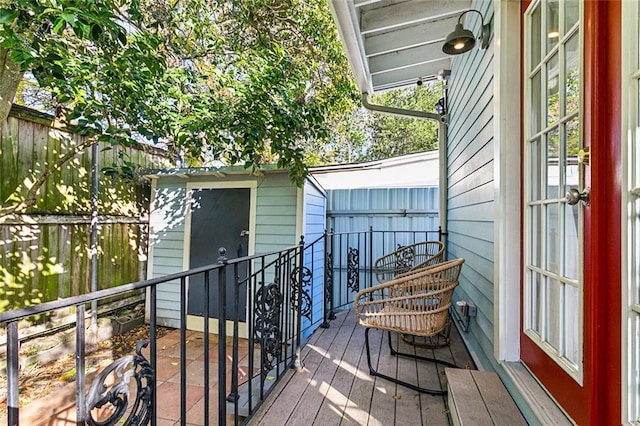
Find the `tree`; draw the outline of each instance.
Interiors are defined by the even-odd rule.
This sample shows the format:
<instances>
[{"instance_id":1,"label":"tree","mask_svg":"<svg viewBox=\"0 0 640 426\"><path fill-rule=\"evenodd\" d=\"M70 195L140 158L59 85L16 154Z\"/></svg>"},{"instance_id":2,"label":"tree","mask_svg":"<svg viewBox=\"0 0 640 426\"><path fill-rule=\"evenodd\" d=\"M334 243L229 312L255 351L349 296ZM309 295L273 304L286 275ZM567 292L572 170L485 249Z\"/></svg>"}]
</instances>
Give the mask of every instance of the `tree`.
<instances>
[{"instance_id":1,"label":"tree","mask_svg":"<svg viewBox=\"0 0 640 426\"><path fill-rule=\"evenodd\" d=\"M305 144L329 139L329 123L354 104L357 94L325 0L235 0L220 2L200 0L171 1L155 0L4 0L0 9L0 68L2 72L0 120L5 121L19 81L27 70L32 72L39 86L51 93L59 119L75 125L78 133L87 136L86 142L63 154L56 163L28 178L24 189L0 209L0 215L25 211L34 201L38 190L53 170L87 146L100 141L116 146L142 141L164 144L171 151L182 156L186 165L193 166L219 161L225 164L240 164L256 169L266 163L276 162L280 166L289 168L291 180L300 185L307 171L304 156Z\"/></svg>"},{"instance_id":2,"label":"tree","mask_svg":"<svg viewBox=\"0 0 640 426\"><path fill-rule=\"evenodd\" d=\"M362 159L371 160L385 158L422 151L432 150L438 148L438 124L430 120L423 120L412 118L404 118L372 113L370 118L369 125L371 133L371 142ZM390 91L377 95L372 96L372 103L406 109L429 112L435 112L434 106L443 95L442 85L438 83L432 83L406 89Z\"/></svg>"},{"instance_id":3,"label":"tree","mask_svg":"<svg viewBox=\"0 0 640 426\"><path fill-rule=\"evenodd\" d=\"M360 162L386 158L423 151L436 149L438 145L437 123L413 118L405 118L373 112L360 107L347 111L332 122L332 135L328 142L322 141L323 145L312 144L307 147L307 155L311 164L318 165ZM415 87L395 90L372 96L372 103L398 108L429 112L434 112L434 106L443 95L443 88L439 82Z\"/></svg>"}]
</instances>

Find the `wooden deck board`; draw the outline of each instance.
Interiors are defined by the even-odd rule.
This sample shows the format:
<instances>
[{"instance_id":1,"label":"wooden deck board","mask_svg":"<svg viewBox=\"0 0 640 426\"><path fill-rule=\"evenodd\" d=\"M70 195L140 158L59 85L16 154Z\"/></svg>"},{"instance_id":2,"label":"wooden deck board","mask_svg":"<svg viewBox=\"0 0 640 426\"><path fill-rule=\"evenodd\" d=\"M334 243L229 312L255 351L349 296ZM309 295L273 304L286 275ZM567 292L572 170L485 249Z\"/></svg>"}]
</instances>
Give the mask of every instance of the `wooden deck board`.
<instances>
[{"instance_id":1,"label":"wooden deck board","mask_svg":"<svg viewBox=\"0 0 640 426\"><path fill-rule=\"evenodd\" d=\"M356 367L355 378L349 393L347 404L344 411L344 415L341 424L344 425L363 425L368 423L369 415L374 388L375 380L369 373L366 352L364 345L364 335L365 329L357 326L352 337L351 347L355 350L358 346L360 349L360 357ZM370 338L371 347L376 348L380 347L382 333L374 333Z\"/></svg>"},{"instance_id":2,"label":"wooden deck board","mask_svg":"<svg viewBox=\"0 0 640 426\"><path fill-rule=\"evenodd\" d=\"M380 378L376 378L374 388L370 410L369 425L386 425L393 424L395 420L395 408L396 384ZM389 356L388 341L387 333L377 330L371 330L370 335L377 334L382 334L382 343L376 352L372 346L372 362L379 373L395 377L397 372L397 368L398 358Z\"/></svg>"},{"instance_id":3,"label":"wooden deck board","mask_svg":"<svg viewBox=\"0 0 640 426\"><path fill-rule=\"evenodd\" d=\"M421 420L423 425L449 425L450 423L446 401L446 396L423 394L420 395L421 409ZM418 370L418 379L421 386L433 389L446 389L446 385L443 381L443 375L444 371L442 367L434 363L424 363L424 366ZM452 362L452 356L449 346L435 350L424 350L423 355Z\"/></svg>"},{"instance_id":4,"label":"wooden deck board","mask_svg":"<svg viewBox=\"0 0 640 426\"><path fill-rule=\"evenodd\" d=\"M321 333L314 343L316 344L309 343L305 346L304 350L306 354L303 358L303 362L304 366L301 372L295 373L278 394L270 396L265 404L269 403L269 405L261 408L257 416L252 419L251 424L269 425L286 423L294 410L302 402L301 397L313 378L322 359L322 355L315 348L329 348L336 336L335 330L328 329L324 330L320 329ZM332 327L340 328L346 316L342 316L333 321Z\"/></svg>"},{"instance_id":5,"label":"wooden deck board","mask_svg":"<svg viewBox=\"0 0 640 426\"><path fill-rule=\"evenodd\" d=\"M357 340L352 334L361 331L362 327L356 327L354 319L354 325L348 346L340 360L333 360L337 365L337 369L326 394L314 423L320 423L323 425L338 425L341 423L345 408L349 400L349 394L355 378L354 372L359 360L362 351L355 347L350 346Z\"/></svg>"},{"instance_id":6,"label":"wooden deck board","mask_svg":"<svg viewBox=\"0 0 640 426\"><path fill-rule=\"evenodd\" d=\"M396 408L395 423L405 425L414 424L416 420L421 418L421 408L420 393L404 386L397 385L396 390L396 395L394 396ZM396 376L399 380L418 385L418 371L422 365L418 366L418 360L407 358L398 358L398 366ZM392 333L392 341L394 345L400 352L415 355L416 351L415 346L403 344L398 334Z\"/></svg>"},{"instance_id":7,"label":"wooden deck board","mask_svg":"<svg viewBox=\"0 0 640 426\"><path fill-rule=\"evenodd\" d=\"M328 329L319 329L312 336L302 352L304 369L285 379L287 383L280 383L255 416L249 421L250 425L294 424L343 425L450 425L446 397L421 394L383 379L370 377L368 370L364 342L364 328L355 324L353 312L349 311L339 313ZM369 334L374 368L378 368L380 372L423 386L446 389L446 380L443 367L435 367L434 364L390 355L387 340L387 334L373 329ZM417 349L418 354L453 361L462 368L474 365L455 328L452 332L452 345L434 350L423 348ZM415 351L413 346L400 342L400 349L404 351Z\"/></svg>"},{"instance_id":8,"label":"wooden deck board","mask_svg":"<svg viewBox=\"0 0 640 426\"><path fill-rule=\"evenodd\" d=\"M338 366L335 361L342 359L348 346L355 324L352 315L346 317L345 321L339 329L331 347L323 354L320 364L313 377L313 379L300 398L306 402L297 405L289 420L290 424L303 424L307 423L312 419L316 419L323 402L326 398L329 391L332 387L331 385Z\"/></svg>"}]
</instances>

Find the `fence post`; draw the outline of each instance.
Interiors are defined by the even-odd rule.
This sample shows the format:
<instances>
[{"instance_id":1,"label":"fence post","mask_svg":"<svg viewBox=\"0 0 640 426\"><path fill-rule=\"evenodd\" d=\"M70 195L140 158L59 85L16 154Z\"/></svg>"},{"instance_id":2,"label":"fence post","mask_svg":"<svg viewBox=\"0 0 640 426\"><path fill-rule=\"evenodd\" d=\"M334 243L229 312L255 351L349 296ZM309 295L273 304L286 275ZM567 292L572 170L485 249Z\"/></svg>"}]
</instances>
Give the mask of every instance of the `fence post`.
<instances>
[{"instance_id":1,"label":"fence post","mask_svg":"<svg viewBox=\"0 0 640 426\"><path fill-rule=\"evenodd\" d=\"M86 380L85 363L85 308L84 304L78 304L76 312L76 351L75 356L76 376L76 424L80 425L84 425L87 418L87 412L85 404L85 378Z\"/></svg>"},{"instance_id":2,"label":"fence post","mask_svg":"<svg viewBox=\"0 0 640 426\"><path fill-rule=\"evenodd\" d=\"M337 317L335 315L334 288L333 265L333 258L334 236L334 229L331 227L329 237L330 235L329 244L330 261L329 268L329 286L330 294L329 292L330 310L328 316L328 320L333 320Z\"/></svg>"},{"instance_id":3,"label":"fence post","mask_svg":"<svg viewBox=\"0 0 640 426\"><path fill-rule=\"evenodd\" d=\"M299 245L299 259L297 284L296 297L297 295L296 307L297 305L296 314L296 321L297 325L296 336L297 340L294 367L298 370L302 370L303 366L304 366L301 357L301 348L302 308L302 296L304 272L304 236L301 235Z\"/></svg>"},{"instance_id":4,"label":"fence post","mask_svg":"<svg viewBox=\"0 0 640 426\"><path fill-rule=\"evenodd\" d=\"M369 286L372 287L373 285L373 272L374 268L373 259L373 228L374 227L370 226L369 231Z\"/></svg>"},{"instance_id":5,"label":"fence post","mask_svg":"<svg viewBox=\"0 0 640 426\"><path fill-rule=\"evenodd\" d=\"M333 271L333 259L329 250L330 245L329 242L329 234L325 228L324 233L324 308L322 311L323 320L319 327L326 328L330 328L329 317L333 309L333 277L332 279Z\"/></svg>"},{"instance_id":6,"label":"fence post","mask_svg":"<svg viewBox=\"0 0 640 426\"><path fill-rule=\"evenodd\" d=\"M7 324L7 363L6 367L7 373L7 393L8 425L13 426L18 426L19 422L19 332L17 321L13 321Z\"/></svg>"},{"instance_id":7,"label":"fence post","mask_svg":"<svg viewBox=\"0 0 640 426\"><path fill-rule=\"evenodd\" d=\"M226 424L226 283L226 266L219 268L218 281L218 351L219 355L218 364L218 395L219 399L218 416L219 423L221 426ZM228 262L225 256L226 250L223 246L218 249L219 254L218 263L224 265ZM207 317L205 321L209 320Z\"/></svg>"}]
</instances>

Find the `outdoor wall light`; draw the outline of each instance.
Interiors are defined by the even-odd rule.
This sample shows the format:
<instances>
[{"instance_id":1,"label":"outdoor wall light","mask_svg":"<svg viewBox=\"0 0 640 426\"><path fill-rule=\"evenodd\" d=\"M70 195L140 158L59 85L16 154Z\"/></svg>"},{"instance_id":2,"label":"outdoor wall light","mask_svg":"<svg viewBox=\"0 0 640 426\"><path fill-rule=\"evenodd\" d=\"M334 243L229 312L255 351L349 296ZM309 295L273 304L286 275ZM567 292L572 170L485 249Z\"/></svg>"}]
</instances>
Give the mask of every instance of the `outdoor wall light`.
<instances>
[{"instance_id":1,"label":"outdoor wall light","mask_svg":"<svg viewBox=\"0 0 640 426\"><path fill-rule=\"evenodd\" d=\"M483 16L481 12L475 9L471 9L464 12L459 16L458 21L453 32L450 33L446 38L442 49L444 53L451 55L455 55L467 52L475 46L476 42L476 38L470 30L464 29L462 24L460 22L462 17L469 12L475 12L479 14L481 19L481 31L478 38L481 42L480 48L484 49L488 48L490 35L490 23L485 25Z\"/></svg>"},{"instance_id":2,"label":"outdoor wall light","mask_svg":"<svg viewBox=\"0 0 640 426\"><path fill-rule=\"evenodd\" d=\"M442 115L446 114L445 100L444 97L441 97L435 105L434 107L437 113L442 116Z\"/></svg>"}]
</instances>

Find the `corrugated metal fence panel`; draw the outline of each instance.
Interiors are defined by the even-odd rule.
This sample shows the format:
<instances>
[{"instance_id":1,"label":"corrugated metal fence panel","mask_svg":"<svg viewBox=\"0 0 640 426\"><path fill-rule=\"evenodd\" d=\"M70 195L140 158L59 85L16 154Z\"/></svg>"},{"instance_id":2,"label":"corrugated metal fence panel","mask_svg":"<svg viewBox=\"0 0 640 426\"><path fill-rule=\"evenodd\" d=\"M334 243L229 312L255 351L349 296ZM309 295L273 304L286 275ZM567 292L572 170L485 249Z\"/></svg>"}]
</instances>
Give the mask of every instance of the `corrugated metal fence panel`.
<instances>
[{"instance_id":1,"label":"corrugated metal fence panel","mask_svg":"<svg viewBox=\"0 0 640 426\"><path fill-rule=\"evenodd\" d=\"M327 226L337 232L367 231L371 226L375 231L434 231L438 229L438 187L428 187L426 188L384 188L362 189L344 189L328 190L327 209Z\"/></svg>"}]
</instances>

